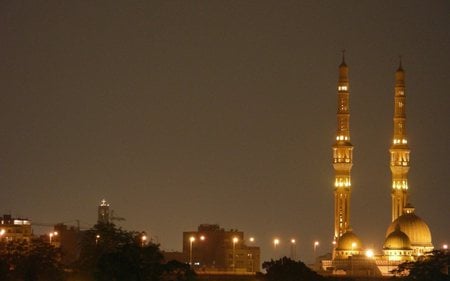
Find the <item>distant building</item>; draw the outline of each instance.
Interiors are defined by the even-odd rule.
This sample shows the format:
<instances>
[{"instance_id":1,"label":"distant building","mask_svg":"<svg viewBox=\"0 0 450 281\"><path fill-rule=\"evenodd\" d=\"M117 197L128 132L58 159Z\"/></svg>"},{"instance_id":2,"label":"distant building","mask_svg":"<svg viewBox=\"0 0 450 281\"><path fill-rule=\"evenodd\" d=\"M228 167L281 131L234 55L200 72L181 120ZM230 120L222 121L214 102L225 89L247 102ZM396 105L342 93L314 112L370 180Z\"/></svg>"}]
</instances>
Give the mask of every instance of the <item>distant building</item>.
<instances>
[{"instance_id":1,"label":"distant building","mask_svg":"<svg viewBox=\"0 0 450 281\"><path fill-rule=\"evenodd\" d=\"M21 218L14 218L10 215L3 215L0 222L0 240L2 241L9 242L13 241L20 242L30 242L32 236L31 221L27 219Z\"/></svg>"},{"instance_id":2,"label":"distant building","mask_svg":"<svg viewBox=\"0 0 450 281\"><path fill-rule=\"evenodd\" d=\"M203 224L199 226L197 231L183 232L183 255L186 263L191 264L197 272L225 272L248 273L260 272L260 248L255 246L247 246L243 231L234 230L225 230L218 225L214 224Z\"/></svg>"},{"instance_id":3,"label":"distant building","mask_svg":"<svg viewBox=\"0 0 450 281\"><path fill-rule=\"evenodd\" d=\"M57 234L52 242L55 247L60 247L62 254L62 258L61 262L66 265L68 265L74 262L78 259L80 251L80 244L83 233L78 227L71 226L69 227L64 224L58 224L54 226L54 230Z\"/></svg>"},{"instance_id":4,"label":"distant building","mask_svg":"<svg viewBox=\"0 0 450 281\"><path fill-rule=\"evenodd\" d=\"M110 221L110 206L105 199L103 199L98 207L98 222L101 223L109 223Z\"/></svg>"}]
</instances>

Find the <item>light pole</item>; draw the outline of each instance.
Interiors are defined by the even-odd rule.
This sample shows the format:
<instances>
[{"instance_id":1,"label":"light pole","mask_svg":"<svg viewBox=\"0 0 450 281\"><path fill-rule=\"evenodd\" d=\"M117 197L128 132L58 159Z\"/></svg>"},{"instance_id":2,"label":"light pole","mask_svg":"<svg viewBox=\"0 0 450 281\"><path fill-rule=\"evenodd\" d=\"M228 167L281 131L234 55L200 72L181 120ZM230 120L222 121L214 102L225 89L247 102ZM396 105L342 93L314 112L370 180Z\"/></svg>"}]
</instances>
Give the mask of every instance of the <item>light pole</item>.
<instances>
[{"instance_id":1,"label":"light pole","mask_svg":"<svg viewBox=\"0 0 450 281\"><path fill-rule=\"evenodd\" d=\"M144 247L147 240L147 237L144 233L141 238L141 246Z\"/></svg>"},{"instance_id":2,"label":"light pole","mask_svg":"<svg viewBox=\"0 0 450 281\"><path fill-rule=\"evenodd\" d=\"M291 239L291 259L294 260L296 259L296 241L295 239Z\"/></svg>"},{"instance_id":3,"label":"light pole","mask_svg":"<svg viewBox=\"0 0 450 281\"><path fill-rule=\"evenodd\" d=\"M280 243L280 240L278 238L274 238L273 242L274 248L275 258L278 258L277 247Z\"/></svg>"},{"instance_id":4,"label":"light pole","mask_svg":"<svg viewBox=\"0 0 450 281\"><path fill-rule=\"evenodd\" d=\"M189 261L189 265L192 266L192 247L194 240L195 242L195 237L191 236L189 239L190 245L190 250L189 254L190 252Z\"/></svg>"},{"instance_id":5,"label":"light pole","mask_svg":"<svg viewBox=\"0 0 450 281\"><path fill-rule=\"evenodd\" d=\"M57 236L58 234L59 233L55 231L50 233L49 234L49 243L52 244L52 240L53 236Z\"/></svg>"},{"instance_id":6,"label":"light pole","mask_svg":"<svg viewBox=\"0 0 450 281\"><path fill-rule=\"evenodd\" d=\"M319 245L319 241L315 241L313 245L315 246L313 246L314 252L314 261L315 263L316 256L316 252L317 248Z\"/></svg>"},{"instance_id":7,"label":"light pole","mask_svg":"<svg viewBox=\"0 0 450 281\"><path fill-rule=\"evenodd\" d=\"M356 247L356 243L354 241L351 245L352 250L351 255L352 253L351 262L351 274L354 275L353 261L354 255L354 248Z\"/></svg>"},{"instance_id":8,"label":"light pole","mask_svg":"<svg viewBox=\"0 0 450 281\"><path fill-rule=\"evenodd\" d=\"M251 263L251 272L254 272L254 267L253 252L253 247L252 250L250 251L252 251L249 255ZM250 243L254 243L255 242L255 238L254 237L250 237L249 240Z\"/></svg>"},{"instance_id":9,"label":"light pole","mask_svg":"<svg viewBox=\"0 0 450 281\"><path fill-rule=\"evenodd\" d=\"M232 262L233 271L235 271L235 251L236 243L240 240L236 237L233 237L232 241L233 243L233 249L232 253L233 257Z\"/></svg>"}]
</instances>

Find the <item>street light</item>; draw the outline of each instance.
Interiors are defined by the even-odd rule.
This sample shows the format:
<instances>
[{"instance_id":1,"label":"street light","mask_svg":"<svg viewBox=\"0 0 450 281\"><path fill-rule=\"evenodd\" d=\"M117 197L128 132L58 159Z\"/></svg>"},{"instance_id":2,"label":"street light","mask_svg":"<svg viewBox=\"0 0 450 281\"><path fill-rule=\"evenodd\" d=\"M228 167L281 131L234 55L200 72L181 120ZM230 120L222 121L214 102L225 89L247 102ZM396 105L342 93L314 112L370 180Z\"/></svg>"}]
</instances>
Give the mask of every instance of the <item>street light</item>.
<instances>
[{"instance_id":1,"label":"street light","mask_svg":"<svg viewBox=\"0 0 450 281\"><path fill-rule=\"evenodd\" d=\"M98 245L98 242L100 238L100 236L98 233L95 238L95 244Z\"/></svg>"},{"instance_id":2,"label":"street light","mask_svg":"<svg viewBox=\"0 0 450 281\"><path fill-rule=\"evenodd\" d=\"M195 240L195 237L191 236L189 239L190 245L190 252L189 263L192 267L192 245Z\"/></svg>"},{"instance_id":3,"label":"street light","mask_svg":"<svg viewBox=\"0 0 450 281\"><path fill-rule=\"evenodd\" d=\"M448 245L446 244L444 244L443 247L444 250L447 250L448 249Z\"/></svg>"},{"instance_id":4,"label":"street light","mask_svg":"<svg viewBox=\"0 0 450 281\"><path fill-rule=\"evenodd\" d=\"M277 252L277 247L280 243L280 240L278 238L274 238L273 243L274 247L275 257L276 258L278 257Z\"/></svg>"},{"instance_id":5,"label":"street light","mask_svg":"<svg viewBox=\"0 0 450 281\"><path fill-rule=\"evenodd\" d=\"M319 241L315 241L313 245L314 245L313 249L314 247L314 261L316 257L316 252L317 248L319 245Z\"/></svg>"},{"instance_id":6,"label":"street light","mask_svg":"<svg viewBox=\"0 0 450 281\"><path fill-rule=\"evenodd\" d=\"M143 248L147 240L147 237L144 233L141 238L141 245Z\"/></svg>"},{"instance_id":7,"label":"street light","mask_svg":"<svg viewBox=\"0 0 450 281\"><path fill-rule=\"evenodd\" d=\"M53 236L57 236L58 234L59 233L55 231L50 233L49 234L49 243L52 244L52 240Z\"/></svg>"},{"instance_id":8,"label":"street light","mask_svg":"<svg viewBox=\"0 0 450 281\"><path fill-rule=\"evenodd\" d=\"M233 237L232 241L233 243L233 250L232 254L233 256L232 263L233 271L235 271L235 251L236 243L240 240L236 237Z\"/></svg>"},{"instance_id":9,"label":"street light","mask_svg":"<svg viewBox=\"0 0 450 281\"><path fill-rule=\"evenodd\" d=\"M356 247L356 243L354 242L352 242L351 247L352 250L351 255L352 255L351 260L351 274L354 275L353 259L354 257L354 248Z\"/></svg>"},{"instance_id":10,"label":"street light","mask_svg":"<svg viewBox=\"0 0 450 281\"><path fill-rule=\"evenodd\" d=\"M296 248L295 250L296 245L296 241L295 239L291 239L291 259L294 260L296 259L296 250L295 252Z\"/></svg>"},{"instance_id":11,"label":"street light","mask_svg":"<svg viewBox=\"0 0 450 281\"><path fill-rule=\"evenodd\" d=\"M276 251L278 244L279 246L280 240L278 238L276 238L273 240L274 248Z\"/></svg>"}]
</instances>

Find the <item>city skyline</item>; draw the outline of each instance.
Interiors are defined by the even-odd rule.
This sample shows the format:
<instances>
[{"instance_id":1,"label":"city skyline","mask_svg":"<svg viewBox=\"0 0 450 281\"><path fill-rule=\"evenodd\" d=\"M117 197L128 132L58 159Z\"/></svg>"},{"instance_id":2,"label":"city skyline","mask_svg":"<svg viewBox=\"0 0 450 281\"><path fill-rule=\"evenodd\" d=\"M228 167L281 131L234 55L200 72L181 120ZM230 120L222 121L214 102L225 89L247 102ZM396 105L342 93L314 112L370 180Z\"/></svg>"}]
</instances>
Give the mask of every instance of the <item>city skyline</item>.
<instances>
[{"instance_id":1,"label":"city skyline","mask_svg":"<svg viewBox=\"0 0 450 281\"><path fill-rule=\"evenodd\" d=\"M1 113L0 160L1 212L30 218L32 222L55 223L77 220L91 225L96 222L98 204L104 197L125 221L117 224L127 229L144 230L158 238L163 250L181 250L182 233L204 223L219 224L227 229L238 229L257 239L263 261L273 256L272 238L281 238L280 248L294 237L298 244L297 256L306 262L312 259L315 241L321 241L317 253L330 252L333 235L333 174L331 146L335 138L336 90L342 49L346 49L346 61L349 67L351 120L353 152L351 226L366 246L380 249L391 218L391 177L389 165L389 148L392 137L394 73L398 66L398 55L402 55L406 76L408 135L411 157L408 178L410 201L430 227L435 247L449 242L450 212L447 206L450 156L449 143L450 34L449 3L444 1L428 3L403 1L381 5L351 1L332 3L311 1L274 3L270 1L189 3L180 1L155 1L144 3L56 3L41 1L23 4L10 1L0 4L0 79Z\"/></svg>"}]
</instances>

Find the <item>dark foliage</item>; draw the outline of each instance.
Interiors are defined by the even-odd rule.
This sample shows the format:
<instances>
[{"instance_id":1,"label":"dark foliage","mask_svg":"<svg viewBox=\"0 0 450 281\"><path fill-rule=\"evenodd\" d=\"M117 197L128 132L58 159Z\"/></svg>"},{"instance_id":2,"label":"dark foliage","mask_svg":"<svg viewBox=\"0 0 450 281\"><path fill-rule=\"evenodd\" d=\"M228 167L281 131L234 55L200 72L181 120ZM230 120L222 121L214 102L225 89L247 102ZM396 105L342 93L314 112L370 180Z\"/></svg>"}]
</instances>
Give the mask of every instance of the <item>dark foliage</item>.
<instances>
[{"instance_id":1,"label":"dark foliage","mask_svg":"<svg viewBox=\"0 0 450 281\"><path fill-rule=\"evenodd\" d=\"M10 242L2 242L0 250L0 280L21 280L30 281L49 280L53 281L64 280L64 272L60 260L60 254L59 250L41 240L35 240L27 244L28 243Z\"/></svg>"},{"instance_id":2,"label":"dark foliage","mask_svg":"<svg viewBox=\"0 0 450 281\"><path fill-rule=\"evenodd\" d=\"M266 271L266 277L268 281L322 281L326 279L313 271L309 268L302 262L298 261L294 261L286 257L284 257L276 261L272 260L269 262L264 262L263 267Z\"/></svg>"},{"instance_id":3,"label":"dark foliage","mask_svg":"<svg viewBox=\"0 0 450 281\"><path fill-rule=\"evenodd\" d=\"M196 275L194 270L192 270L190 266L187 264L183 263L173 260L164 265L163 272L163 279L165 280L182 281L191 281L195 280Z\"/></svg>"},{"instance_id":4,"label":"dark foliage","mask_svg":"<svg viewBox=\"0 0 450 281\"><path fill-rule=\"evenodd\" d=\"M155 281L163 280L163 276L174 276L177 278L171 280L192 280L192 272L188 266L184 264L169 263L165 265L162 262L163 257L158 245L151 243L142 245L142 233L126 231L117 227L113 224L98 224L91 229L87 231L82 241L80 257L77 267L84 277L91 280L108 281L112 280L121 281Z\"/></svg>"},{"instance_id":5,"label":"dark foliage","mask_svg":"<svg viewBox=\"0 0 450 281\"><path fill-rule=\"evenodd\" d=\"M435 250L431 254L421 257L418 261L412 262L407 262L399 265L398 269L392 271L396 276L405 276L403 280L408 281L450 281L450 277L448 274L448 267L450 264L450 254L448 251L444 251Z\"/></svg>"}]
</instances>

